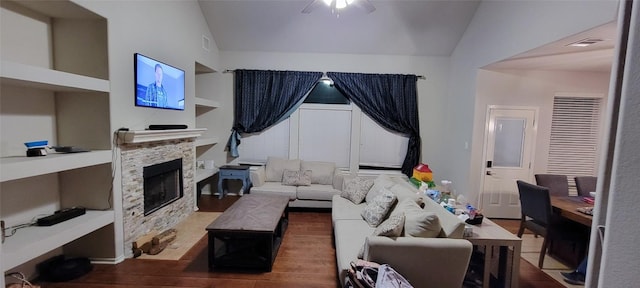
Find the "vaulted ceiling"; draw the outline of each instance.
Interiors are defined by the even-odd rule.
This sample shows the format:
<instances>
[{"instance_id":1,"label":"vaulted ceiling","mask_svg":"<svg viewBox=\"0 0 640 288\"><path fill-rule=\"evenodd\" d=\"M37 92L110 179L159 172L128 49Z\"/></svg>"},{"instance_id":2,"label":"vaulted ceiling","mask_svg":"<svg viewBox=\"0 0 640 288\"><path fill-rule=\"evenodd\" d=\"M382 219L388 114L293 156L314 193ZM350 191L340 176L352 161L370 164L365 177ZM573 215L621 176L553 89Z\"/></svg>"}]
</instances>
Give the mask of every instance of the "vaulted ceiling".
<instances>
[{"instance_id":1,"label":"vaulted ceiling","mask_svg":"<svg viewBox=\"0 0 640 288\"><path fill-rule=\"evenodd\" d=\"M221 51L251 51L293 53L379 54L387 55L434 56L450 56L471 20L481 0L369 0L377 9L371 13L357 5L334 11L323 3L318 3L310 14L300 12L314 0L199 0L200 6L218 47ZM503 62L487 67L493 69L536 69L594 71L605 72L610 69L615 37L615 23L603 27L599 27L516 56ZM569 48L565 45L585 38L600 38L606 41L585 49Z\"/></svg>"}]
</instances>

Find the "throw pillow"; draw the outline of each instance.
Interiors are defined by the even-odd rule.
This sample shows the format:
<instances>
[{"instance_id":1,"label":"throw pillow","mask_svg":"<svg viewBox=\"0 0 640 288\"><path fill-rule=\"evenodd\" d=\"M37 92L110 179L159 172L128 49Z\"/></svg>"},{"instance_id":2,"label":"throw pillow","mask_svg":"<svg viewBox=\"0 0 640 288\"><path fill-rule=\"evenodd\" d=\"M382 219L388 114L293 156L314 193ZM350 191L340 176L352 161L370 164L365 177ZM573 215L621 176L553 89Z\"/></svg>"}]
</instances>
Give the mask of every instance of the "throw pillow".
<instances>
[{"instance_id":1,"label":"throw pillow","mask_svg":"<svg viewBox=\"0 0 640 288\"><path fill-rule=\"evenodd\" d=\"M299 171L299 183L298 181L299 186L310 186L312 182L312 176L313 174L311 170L301 170L303 171Z\"/></svg>"},{"instance_id":2,"label":"throw pillow","mask_svg":"<svg viewBox=\"0 0 640 288\"><path fill-rule=\"evenodd\" d=\"M283 175L282 184L289 186L311 186L311 177L312 173L311 170L300 171L284 170Z\"/></svg>"},{"instance_id":3,"label":"throw pillow","mask_svg":"<svg viewBox=\"0 0 640 288\"><path fill-rule=\"evenodd\" d=\"M405 214L398 214L391 216L385 220L374 230L373 235L376 236L397 237L401 236L405 223Z\"/></svg>"},{"instance_id":4,"label":"throw pillow","mask_svg":"<svg viewBox=\"0 0 640 288\"><path fill-rule=\"evenodd\" d=\"M360 204L364 200L366 196L373 184L373 180L357 177L347 180L344 184L344 188L340 196L349 200L355 204Z\"/></svg>"},{"instance_id":5,"label":"throw pillow","mask_svg":"<svg viewBox=\"0 0 640 288\"><path fill-rule=\"evenodd\" d=\"M376 236L397 237L401 236L404 226L405 218L404 214L396 214L398 215L393 215L388 218L381 223L373 232L372 236ZM367 244L366 240L365 242L359 251L358 256L359 259L363 259L365 247Z\"/></svg>"},{"instance_id":6,"label":"throw pillow","mask_svg":"<svg viewBox=\"0 0 640 288\"><path fill-rule=\"evenodd\" d=\"M386 217L391 208L396 201L396 197L393 193L386 189L384 189L381 194L375 197L372 201L367 204L361 213L361 215L366 222L372 227L377 227Z\"/></svg>"}]
</instances>

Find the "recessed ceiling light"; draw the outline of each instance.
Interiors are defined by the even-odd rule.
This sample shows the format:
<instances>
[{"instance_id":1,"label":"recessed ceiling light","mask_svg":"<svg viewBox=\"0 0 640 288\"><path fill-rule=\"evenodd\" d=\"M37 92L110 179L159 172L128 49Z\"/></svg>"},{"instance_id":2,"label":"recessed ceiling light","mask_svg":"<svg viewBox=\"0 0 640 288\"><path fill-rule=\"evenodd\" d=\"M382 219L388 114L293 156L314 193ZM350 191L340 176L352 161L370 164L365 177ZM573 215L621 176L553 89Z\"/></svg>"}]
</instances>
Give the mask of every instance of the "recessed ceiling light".
<instances>
[{"instance_id":1,"label":"recessed ceiling light","mask_svg":"<svg viewBox=\"0 0 640 288\"><path fill-rule=\"evenodd\" d=\"M575 42L571 43L565 46L580 47L586 47L600 42L604 41L603 39L595 38L588 38Z\"/></svg>"}]
</instances>

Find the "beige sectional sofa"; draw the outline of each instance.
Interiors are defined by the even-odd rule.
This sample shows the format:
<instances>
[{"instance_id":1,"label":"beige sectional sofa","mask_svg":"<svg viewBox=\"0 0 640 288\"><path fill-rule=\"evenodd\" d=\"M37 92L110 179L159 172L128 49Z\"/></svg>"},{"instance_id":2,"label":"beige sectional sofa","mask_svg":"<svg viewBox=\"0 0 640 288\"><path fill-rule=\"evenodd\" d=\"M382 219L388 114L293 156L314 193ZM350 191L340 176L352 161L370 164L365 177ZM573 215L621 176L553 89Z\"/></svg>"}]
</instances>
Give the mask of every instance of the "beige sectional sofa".
<instances>
[{"instance_id":1,"label":"beige sectional sofa","mask_svg":"<svg viewBox=\"0 0 640 288\"><path fill-rule=\"evenodd\" d=\"M349 263L357 258L360 250L364 260L388 264L402 275L415 287L437 287L441 288L454 287L458 288L462 286L472 251L472 244L462 238L464 231L464 223L441 206L430 199L416 194L417 189L403 176L388 176L382 175L373 180L374 184L366 195L365 202L357 204L339 195L333 196L332 213L338 272L341 282L344 282ZM383 188L393 193L397 200L388 215L405 215L405 221L400 237L372 236L376 229L363 219L362 212L369 202L373 204L373 191L382 191ZM421 227L433 238L415 237L406 234L411 233L415 235L416 227L407 226L416 222L408 219L424 219L423 216L429 217L430 228ZM351 180L348 176L345 180L345 185ZM415 203L424 203L423 207ZM427 231L432 228L436 230Z\"/></svg>"},{"instance_id":2,"label":"beige sectional sofa","mask_svg":"<svg viewBox=\"0 0 640 288\"><path fill-rule=\"evenodd\" d=\"M250 190L251 194L279 195L289 197L291 201L289 207L296 207L319 208L332 208L332 196L340 194L343 182L342 183L343 176L339 169L336 169L335 163L318 161L308 161L297 159L286 159L273 157L269 157L265 165L253 169L250 173L251 180L253 185ZM286 171L310 171L310 179L306 179L308 183L286 183L282 181Z\"/></svg>"}]
</instances>

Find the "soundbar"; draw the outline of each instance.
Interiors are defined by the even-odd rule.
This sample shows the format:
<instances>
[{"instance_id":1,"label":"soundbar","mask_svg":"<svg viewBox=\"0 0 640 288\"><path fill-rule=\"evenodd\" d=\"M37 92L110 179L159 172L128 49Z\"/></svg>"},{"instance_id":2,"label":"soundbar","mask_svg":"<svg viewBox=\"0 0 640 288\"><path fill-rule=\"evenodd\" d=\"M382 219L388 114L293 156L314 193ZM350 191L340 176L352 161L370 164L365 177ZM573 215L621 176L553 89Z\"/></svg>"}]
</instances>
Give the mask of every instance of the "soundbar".
<instances>
[{"instance_id":1,"label":"soundbar","mask_svg":"<svg viewBox=\"0 0 640 288\"><path fill-rule=\"evenodd\" d=\"M42 218L37 219L37 226L51 226L70 219L80 216L86 213L86 208L81 208L75 207L77 208L70 208L57 211L53 214Z\"/></svg>"},{"instance_id":2,"label":"soundbar","mask_svg":"<svg viewBox=\"0 0 640 288\"><path fill-rule=\"evenodd\" d=\"M149 125L149 130L161 130L180 129L187 129L187 125L168 124L164 124L166 125Z\"/></svg>"}]
</instances>

